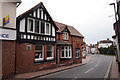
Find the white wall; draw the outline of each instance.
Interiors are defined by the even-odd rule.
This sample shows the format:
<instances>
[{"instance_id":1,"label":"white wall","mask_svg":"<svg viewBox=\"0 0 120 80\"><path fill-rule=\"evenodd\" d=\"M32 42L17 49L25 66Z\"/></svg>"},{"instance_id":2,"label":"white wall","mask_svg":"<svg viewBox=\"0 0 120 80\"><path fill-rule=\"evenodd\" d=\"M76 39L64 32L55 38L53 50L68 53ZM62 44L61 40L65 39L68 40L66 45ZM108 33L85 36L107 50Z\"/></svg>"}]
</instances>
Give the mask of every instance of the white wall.
<instances>
[{"instance_id":1,"label":"white wall","mask_svg":"<svg viewBox=\"0 0 120 80\"><path fill-rule=\"evenodd\" d=\"M13 2L15 3L11 2L2 2L2 17L0 18L2 21L0 21L1 22L2 22L1 24L0 22L0 26L3 26L3 19L4 17L5 19L6 15L9 15L10 20L8 24L6 25L5 26L5 27L14 28L15 30L16 26L16 4L18 3Z\"/></svg>"},{"instance_id":2,"label":"white wall","mask_svg":"<svg viewBox=\"0 0 120 80\"><path fill-rule=\"evenodd\" d=\"M55 28L56 27L52 26L52 36L55 36Z\"/></svg>"},{"instance_id":3,"label":"white wall","mask_svg":"<svg viewBox=\"0 0 120 80\"><path fill-rule=\"evenodd\" d=\"M111 43L100 43L98 46L98 48L102 48L100 47L104 48L107 48L111 46L113 44Z\"/></svg>"}]
</instances>

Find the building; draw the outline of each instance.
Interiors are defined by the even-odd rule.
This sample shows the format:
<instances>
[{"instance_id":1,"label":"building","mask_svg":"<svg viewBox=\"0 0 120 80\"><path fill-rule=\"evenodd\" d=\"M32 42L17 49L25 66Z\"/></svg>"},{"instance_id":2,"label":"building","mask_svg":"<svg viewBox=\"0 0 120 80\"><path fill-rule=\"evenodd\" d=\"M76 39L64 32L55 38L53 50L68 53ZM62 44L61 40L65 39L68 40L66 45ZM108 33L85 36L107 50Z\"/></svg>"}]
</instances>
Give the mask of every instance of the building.
<instances>
[{"instance_id":1,"label":"building","mask_svg":"<svg viewBox=\"0 0 120 80\"><path fill-rule=\"evenodd\" d=\"M16 73L21 73L34 71L46 69L51 68L55 68L56 66L56 32L58 29L56 25L51 17L44 6L42 2L40 3L24 13L17 17L17 34L16 51Z\"/></svg>"},{"instance_id":2,"label":"building","mask_svg":"<svg viewBox=\"0 0 120 80\"><path fill-rule=\"evenodd\" d=\"M107 48L111 46L112 44L113 46L113 41L109 40L109 38L106 39L108 40L102 40L98 42L98 48Z\"/></svg>"},{"instance_id":3,"label":"building","mask_svg":"<svg viewBox=\"0 0 120 80\"><path fill-rule=\"evenodd\" d=\"M114 27L115 35L111 37L115 40L114 41L113 43L115 44L113 44L116 50L116 60L118 63L119 73L120 71L120 24L119 26L120 22L120 0L115 0L117 1L117 12L115 12L116 21L113 26ZM115 8L115 4L111 4L114 5L114 9ZM118 16L118 21L117 19ZM115 11L116 11L116 10L115 10Z\"/></svg>"},{"instance_id":4,"label":"building","mask_svg":"<svg viewBox=\"0 0 120 80\"><path fill-rule=\"evenodd\" d=\"M90 53L99 53L98 48L98 44L90 44Z\"/></svg>"},{"instance_id":5,"label":"building","mask_svg":"<svg viewBox=\"0 0 120 80\"><path fill-rule=\"evenodd\" d=\"M4 78L9 76L9 75L13 76L14 75L15 65L15 51L16 41L15 43L16 39L16 13L17 5L18 7L21 2L21 0L0 0L0 46L1 44L0 49L0 79L1 77Z\"/></svg>"},{"instance_id":6,"label":"building","mask_svg":"<svg viewBox=\"0 0 120 80\"><path fill-rule=\"evenodd\" d=\"M81 45L83 45L83 38L84 38L82 34L77 31L73 26L71 26L57 22L54 23L56 24L58 28L57 35L57 44L56 42L57 50L57 64L65 65L69 65L75 63L81 63L82 61L82 49Z\"/></svg>"}]
</instances>

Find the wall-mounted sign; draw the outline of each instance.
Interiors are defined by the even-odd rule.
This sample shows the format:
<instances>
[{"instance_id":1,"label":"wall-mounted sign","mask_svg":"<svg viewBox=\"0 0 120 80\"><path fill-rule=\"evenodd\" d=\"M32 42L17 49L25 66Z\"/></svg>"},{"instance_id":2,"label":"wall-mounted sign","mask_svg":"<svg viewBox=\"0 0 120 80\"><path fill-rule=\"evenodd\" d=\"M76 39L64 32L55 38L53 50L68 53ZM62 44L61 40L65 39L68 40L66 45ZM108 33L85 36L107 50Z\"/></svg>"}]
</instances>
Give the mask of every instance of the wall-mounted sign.
<instances>
[{"instance_id":1,"label":"wall-mounted sign","mask_svg":"<svg viewBox=\"0 0 120 80\"><path fill-rule=\"evenodd\" d=\"M9 15L8 15L4 18L3 25L4 25L8 24L10 20L9 17Z\"/></svg>"},{"instance_id":2,"label":"wall-mounted sign","mask_svg":"<svg viewBox=\"0 0 120 80\"><path fill-rule=\"evenodd\" d=\"M0 28L0 40L16 40L16 30L14 30L4 29Z\"/></svg>"}]
</instances>

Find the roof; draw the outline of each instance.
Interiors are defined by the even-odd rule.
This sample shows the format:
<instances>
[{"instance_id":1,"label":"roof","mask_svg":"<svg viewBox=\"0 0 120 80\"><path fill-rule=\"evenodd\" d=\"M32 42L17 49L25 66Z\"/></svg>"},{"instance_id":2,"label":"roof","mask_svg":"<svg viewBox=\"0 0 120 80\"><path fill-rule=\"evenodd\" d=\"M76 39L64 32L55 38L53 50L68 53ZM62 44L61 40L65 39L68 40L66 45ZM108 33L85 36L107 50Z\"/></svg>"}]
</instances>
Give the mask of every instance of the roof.
<instances>
[{"instance_id":1,"label":"roof","mask_svg":"<svg viewBox=\"0 0 120 80\"><path fill-rule=\"evenodd\" d=\"M62 23L56 22L55 23L58 28L58 31L56 32L60 33L67 27L70 33L70 35L82 37L84 38L84 36L72 26L67 25Z\"/></svg>"},{"instance_id":2,"label":"roof","mask_svg":"<svg viewBox=\"0 0 120 80\"><path fill-rule=\"evenodd\" d=\"M106 40L101 40L100 43L112 43L114 42L108 39Z\"/></svg>"},{"instance_id":3,"label":"roof","mask_svg":"<svg viewBox=\"0 0 120 80\"><path fill-rule=\"evenodd\" d=\"M40 3L39 3L33 7L22 14L17 17L17 20L20 20L27 16L29 16L29 14L39 8L41 8L45 11L47 16L49 16L49 18L52 22L56 29L57 31L58 29L52 18L45 7L41 1Z\"/></svg>"}]
</instances>

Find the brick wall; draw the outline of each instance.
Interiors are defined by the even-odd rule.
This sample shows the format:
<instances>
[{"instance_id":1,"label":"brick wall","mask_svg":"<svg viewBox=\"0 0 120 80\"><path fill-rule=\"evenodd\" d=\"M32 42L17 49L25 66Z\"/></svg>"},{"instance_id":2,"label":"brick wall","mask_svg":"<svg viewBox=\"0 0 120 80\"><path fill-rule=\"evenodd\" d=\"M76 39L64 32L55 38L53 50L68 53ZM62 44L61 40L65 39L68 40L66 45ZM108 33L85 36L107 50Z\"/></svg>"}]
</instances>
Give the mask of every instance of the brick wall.
<instances>
[{"instance_id":1,"label":"brick wall","mask_svg":"<svg viewBox=\"0 0 120 80\"><path fill-rule=\"evenodd\" d=\"M17 43L17 47L16 60L16 72L17 74L21 73L28 72L36 71L45 69L54 68L56 67L56 63L55 60L50 62L48 61L49 62L44 62L37 64L34 63L35 57L35 45L27 43L25 43L21 44ZM44 45L44 60L46 60L46 45ZM55 58L56 56L56 44L54 47L54 59L57 59ZM26 47L27 45L31 45L31 50L27 50Z\"/></svg>"},{"instance_id":2,"label":"brick wall","mask_svg":"<svg viewBox=\"0 0 120 80\"><path fill-rule=\"evenodd\" d=\"M15 41L2 41L2 70L3 78L6 77L10 76L11 74L11 76L14 75L14 71L15 67L14 68L15 64Z\"/></svg>"}]
</instances>

